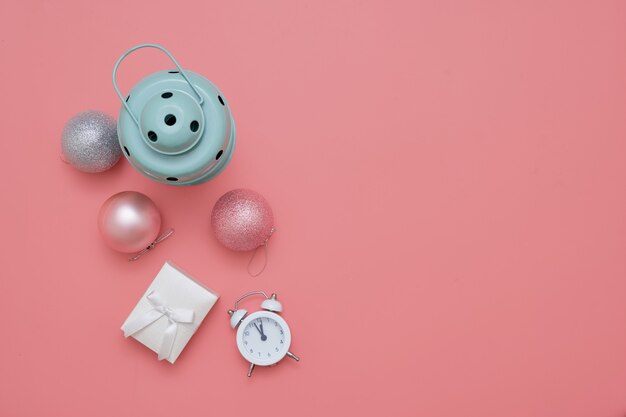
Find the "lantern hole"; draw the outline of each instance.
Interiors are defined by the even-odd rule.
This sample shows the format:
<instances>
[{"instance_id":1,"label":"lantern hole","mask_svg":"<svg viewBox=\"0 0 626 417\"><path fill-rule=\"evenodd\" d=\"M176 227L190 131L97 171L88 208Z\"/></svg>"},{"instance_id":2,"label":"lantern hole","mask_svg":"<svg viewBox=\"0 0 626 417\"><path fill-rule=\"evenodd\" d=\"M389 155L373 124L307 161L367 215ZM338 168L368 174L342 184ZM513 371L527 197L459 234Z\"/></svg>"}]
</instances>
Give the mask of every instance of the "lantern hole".
<instances>
[{"instance_id":1,"label":"lantern hole","mask_svg":"<svg viewBox=\"0 0 626 417\"><path fill-rule=\"evenodd\" d=\"M176 122L176 117L172 114L167 114L164 119L165 124L169 126L173 126Z\"/></svg>"}]
</instances>

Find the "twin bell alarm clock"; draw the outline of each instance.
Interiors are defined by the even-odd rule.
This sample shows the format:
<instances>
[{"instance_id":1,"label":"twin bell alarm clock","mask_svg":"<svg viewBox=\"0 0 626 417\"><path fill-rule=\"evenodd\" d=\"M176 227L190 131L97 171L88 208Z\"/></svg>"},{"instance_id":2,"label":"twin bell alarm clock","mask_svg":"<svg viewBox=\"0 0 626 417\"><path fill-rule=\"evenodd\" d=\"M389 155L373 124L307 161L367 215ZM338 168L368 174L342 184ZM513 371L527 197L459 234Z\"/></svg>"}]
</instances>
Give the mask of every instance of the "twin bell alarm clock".
<instances>
[{"instance_id":1,"label":"twin bell alarm clock","mask_svg":"<svg viewBox=\"0 0 626 417\"><path fill-rule=\"evenodd\" d=\"M247 376L251 376L255 366L268 366L275 365L286 356L298 361L298 357L289 351L291 343L291 333L288 324L278 313L282 312L282 304L277 300L277 296L273 293L270 298L263 291L254 291L239 297L235 303L235 310L227 310L230 317L230 324L233 329L237 328L236 341L240 353L250 364ZM254 295L262 295L266 298L261 305L262 310L248 315L247 310L238 308L238 304L241 300Z\"/></svg>"},{"instance_id":2,"label":"twin bell alarm clock","mask_svg":"<svg viewBox=\"0 0 626 417\"><path fill-rule=\"evenodd\" d=\"M194 185L209 181L223 171L231 159L235 144L235 126L228 104L220 90L206 78L188 70L183 70L173 56L163 46L152 44L143 44L134 47L125 52L115 64L112 75L114 88L122 103L117 124L118 138L124 154L133 167L145 175L159 182L177 185ZM123 59L135 50L148 47L159 49L167 55L175 65L174 69L160 71L147 76L135 85L126 96L122 95L117 85L116 77L118 68Z\"/></svg>"}]
</instances>

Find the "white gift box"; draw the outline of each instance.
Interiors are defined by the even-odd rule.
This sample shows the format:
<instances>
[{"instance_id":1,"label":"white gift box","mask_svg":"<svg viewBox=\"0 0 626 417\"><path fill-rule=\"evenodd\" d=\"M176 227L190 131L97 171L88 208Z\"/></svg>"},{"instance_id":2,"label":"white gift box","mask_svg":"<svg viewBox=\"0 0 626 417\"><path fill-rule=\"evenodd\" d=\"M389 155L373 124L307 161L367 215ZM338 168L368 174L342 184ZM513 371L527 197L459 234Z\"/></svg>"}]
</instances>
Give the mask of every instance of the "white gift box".
<instances>
[{"instance_id":1,"label":"white gift box","mask_svg":"<svg viewBox=\"0 0 626 417\"><path fill-rule=\"evenodd\" d=\"M165 359L174 363L208 313L219 298L218 294L195 280L171 262L167 261L155 278L121 327L125 337L131 336L158 354L159 360Z\"/></svg>"}]
</instances>

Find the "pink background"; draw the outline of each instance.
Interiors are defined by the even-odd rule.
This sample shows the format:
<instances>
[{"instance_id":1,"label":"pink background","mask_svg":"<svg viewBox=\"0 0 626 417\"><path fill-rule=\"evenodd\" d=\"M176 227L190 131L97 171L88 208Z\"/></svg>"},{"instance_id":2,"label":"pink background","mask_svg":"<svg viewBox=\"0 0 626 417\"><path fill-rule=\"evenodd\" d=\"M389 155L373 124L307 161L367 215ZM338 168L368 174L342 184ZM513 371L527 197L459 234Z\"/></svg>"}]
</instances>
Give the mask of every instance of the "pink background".
<instances>
[{"instance_id":1,"label":"pink background","mask_svg":"<svg viewBox=\"0 0 626 417\"><path fill-rule=\"evenodd\" d=\"M0 254L0 416L418 416L625 416L626 405L626 2L620 1L131 1L1 1L0 8L2 191ZM104 175L84 175L59 161L59 139L64 123L80 110L97 109L116 115L120 104L109 81L113 63L129 46L152 41L167 46L185 67L205 75L225 92L238 126L238 144L231 164L219 178L202 186L178 188L152 182L133 170L125 160ZM170 258L223 296L174 366L162 362L137 342L123 338L119 327L165 260ZM225 313L238 295L256 289L279 292L294 336L292 350L303 359L259 370L248 380ZM245 274L249 254L235 254L219 246L209 230L210 209L221 194L238 186L258 190L273 204L278 231L270 243L270 262L264 275L255 279ZM96 215L103 200L121 190L139 190L152 197L177 235L133 265L103 245L96 228ZM157 51L145 50L128 59L120 71L123 91L150 72L170 66ZM245 305L256 310L258 300Z\"/></svg>"}]
</instances>

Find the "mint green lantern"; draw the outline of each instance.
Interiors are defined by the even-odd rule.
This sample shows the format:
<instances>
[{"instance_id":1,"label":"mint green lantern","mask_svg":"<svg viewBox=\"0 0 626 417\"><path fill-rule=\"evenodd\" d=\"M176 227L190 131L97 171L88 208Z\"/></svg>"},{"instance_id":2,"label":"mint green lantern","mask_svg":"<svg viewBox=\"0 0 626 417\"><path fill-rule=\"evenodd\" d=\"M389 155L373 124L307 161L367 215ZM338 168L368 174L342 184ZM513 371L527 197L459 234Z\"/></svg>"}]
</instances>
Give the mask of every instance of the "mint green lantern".
<instances>
[{"instance_id":1,"label":"mint green lantern","mask_svg":"<svg viewBox=\"0 0 626 417\"><path fill-rule=\"evenodd\" d=\"M227 101L217 87L204 77L190 71L184 70L164 47L154 44L142 44L129 49L119 59L113 69L113 86L123 104L119 112L117 128L119 141L125 156L134 168L156 181L177 185L193 185L206 182L218 175L230 162L235 146L235 126ZM123 59L133 51L147 47L156 48L166 53L177 69L157 72L143 79L133 87L125 99L117 86L116 75L118 67Z\"/></svg>"}]
</instances>

